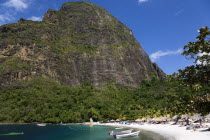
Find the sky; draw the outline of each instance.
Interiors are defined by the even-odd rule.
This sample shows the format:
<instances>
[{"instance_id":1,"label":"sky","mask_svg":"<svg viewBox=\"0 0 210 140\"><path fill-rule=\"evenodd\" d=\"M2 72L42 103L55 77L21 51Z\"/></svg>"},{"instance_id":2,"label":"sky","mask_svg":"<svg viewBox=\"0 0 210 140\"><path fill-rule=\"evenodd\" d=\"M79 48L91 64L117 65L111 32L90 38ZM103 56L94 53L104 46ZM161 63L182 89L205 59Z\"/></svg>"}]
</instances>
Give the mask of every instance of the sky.
<instances>
[{"instance_id":1,"label":"sky","mask_svg":"<svg viewBox=\"0 0 210 140\"><path fill-rule=\"evenodd\" d=\"M196 37L200 34L196 31L205 26L210 26L210 0L82 0L91 2L103 7L132 30L135 37L149 56L152 61L158 64L161 69L167 74L171 74L175 72L179 69L184 69L185 67L193 64L193 60L188 60L183 56L181 54L183 50L182 49L188 42L192 41L196 41ZM0 0L0 25L6 24L13 23L17 22L20 18L28 19L36 21L40 21L48 9L52 9L59 10L62 4L66 2L75 1L79 0Z\"/></svg>"}]
</instances>

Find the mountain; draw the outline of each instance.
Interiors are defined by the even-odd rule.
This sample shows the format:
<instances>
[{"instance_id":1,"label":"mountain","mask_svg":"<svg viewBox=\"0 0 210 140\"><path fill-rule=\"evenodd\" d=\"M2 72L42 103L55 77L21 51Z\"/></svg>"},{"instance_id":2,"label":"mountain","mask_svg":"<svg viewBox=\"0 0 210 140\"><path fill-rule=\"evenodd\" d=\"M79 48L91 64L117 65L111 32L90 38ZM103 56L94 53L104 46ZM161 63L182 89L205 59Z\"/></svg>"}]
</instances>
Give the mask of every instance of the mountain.
<instances>
[{"instance_id":1,"label":"mountain","mask_svg":"<svg viewBox=\"0 0 210 140\"><path fill-rule=\"evenodd\" d=\"M134 87L142 82L142 80L155 78L159 79L163 78L165 74L157 65L152 63L148 56L134 37L132 31L103 8L89 2L68 2L63 4L60 10L48 10L41 22L21 19L16 23L4 25L0 26L0 87L6 87L11 85L15 82L22 81L28 81L36 77L42 77L50 79L63 85L74 86L84 83L90 83L97 87L108 82L116 82L116 84L130 87Z\"/></svg>"}]
</instances>

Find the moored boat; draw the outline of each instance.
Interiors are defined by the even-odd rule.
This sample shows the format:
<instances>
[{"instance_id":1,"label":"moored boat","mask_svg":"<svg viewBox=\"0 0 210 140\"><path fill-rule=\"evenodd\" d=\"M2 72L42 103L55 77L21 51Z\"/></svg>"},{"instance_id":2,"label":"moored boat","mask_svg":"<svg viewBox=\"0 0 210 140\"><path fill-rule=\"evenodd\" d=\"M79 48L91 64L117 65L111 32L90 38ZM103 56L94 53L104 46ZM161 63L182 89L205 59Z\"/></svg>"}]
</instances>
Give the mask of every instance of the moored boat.
<instances>
[{"instance_id":1,"label":"moored boat","mask_svg":"<svg viewBox=\"0 0 210 140\"><path fill-rule=\"evenodd\" d=\"M133 129L129 129L131 130L126 130L118 132L110 131L108 131L109 135L113 135L126 134L131 133Z\"/></svg>"},{"instance_id":2,"label":"moored boat","mask_svg":"<svg viewBox=\"0 0 210 140\"><path fill-rule=\"evenodd\" d=\"M60 125L68 125L62 122L60 122Z\"/></svg>"},{"instance_id":3,"label":"moored boat","mask_svg":"<svg viewBox=\"0 0 210 140\"><path fill-rule=\"evenodd\" d=\"M40 123L42 124L37 124L37 126L46 126L46 124L44 123Z\"/></svg>"},{"instance_id":4,"label":"moored boat","mask_svg":"<svg viewBox=\"0 0 210 140\"><path fill-rule=\"evenodd\" d=\"M117 135L119 134L116 135L112 135L117 139L127 137L129 137L138 136L140 132L141 131L135 131L137 132L133 132L125 134L121 134Z\"/></svg>"},{"instance_id":5,"label":"moored boat","mask_svg":"<svg viewBox=\"0 0 210 140\"><path fill-rule=\"evenodd\" d=\"M119 127L121 128L114 128L117 129L123 129L123 127Z\"/></svg>"}]
</instances>

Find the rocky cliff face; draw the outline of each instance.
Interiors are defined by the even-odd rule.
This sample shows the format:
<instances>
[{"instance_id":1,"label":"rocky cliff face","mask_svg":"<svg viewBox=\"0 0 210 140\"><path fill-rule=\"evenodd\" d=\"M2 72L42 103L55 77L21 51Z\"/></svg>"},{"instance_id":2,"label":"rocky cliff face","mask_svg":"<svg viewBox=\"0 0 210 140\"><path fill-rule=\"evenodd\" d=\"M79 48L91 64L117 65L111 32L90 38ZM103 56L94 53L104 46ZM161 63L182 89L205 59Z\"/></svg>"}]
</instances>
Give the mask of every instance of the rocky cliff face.
<instances>
[{"instance_id":1,"label":"rocky cliff face","mask_svg":"<svg viewBox=\"0 0 210 140\"><path fill-rule=\"evenodd\" d=\"M89 82L96 86L98 86L106 82L115 81L118 85L133 86L139 84L142 80L154 77L161 78L165 75L157 66L152 64L148 56L144 51L141 46L136 40L132 34L132 31L110 14L104 9L94 4L87 2L70 2L63 4L60 10L48 10L44 16L43 21L39 22L21 19L17 23L0 26L0 87L6 86L17 80L27 80L37 76L47 77L65 85L74 86L85 82Z\"/></svg>"}]
</instances>

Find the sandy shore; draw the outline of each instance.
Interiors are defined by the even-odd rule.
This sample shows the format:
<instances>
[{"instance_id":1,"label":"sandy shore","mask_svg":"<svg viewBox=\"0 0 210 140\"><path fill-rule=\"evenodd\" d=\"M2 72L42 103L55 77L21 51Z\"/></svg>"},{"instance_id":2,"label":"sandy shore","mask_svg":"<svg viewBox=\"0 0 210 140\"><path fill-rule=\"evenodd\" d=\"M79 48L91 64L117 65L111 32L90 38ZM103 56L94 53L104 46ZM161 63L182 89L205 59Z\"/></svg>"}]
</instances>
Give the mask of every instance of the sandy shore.
<instances>
[{"instance_id":1,"label":"sandy shore","mask_svg":"<svg viewBox=\"0 0 210 140\"><path fill-rule=\"evenodd\" d=\"M201 132L199 129L195 131L191 130L186 130L186 127L181 127L177 125L163 124L145 124L141 125L137 124L126 125L122 124L109 123L105 125L108 125L116 127L129 127L141 129L154 132L159 134L165 137L170 140L204 140L210 140L210 131Z\"/></svg>"}]
</instances>

